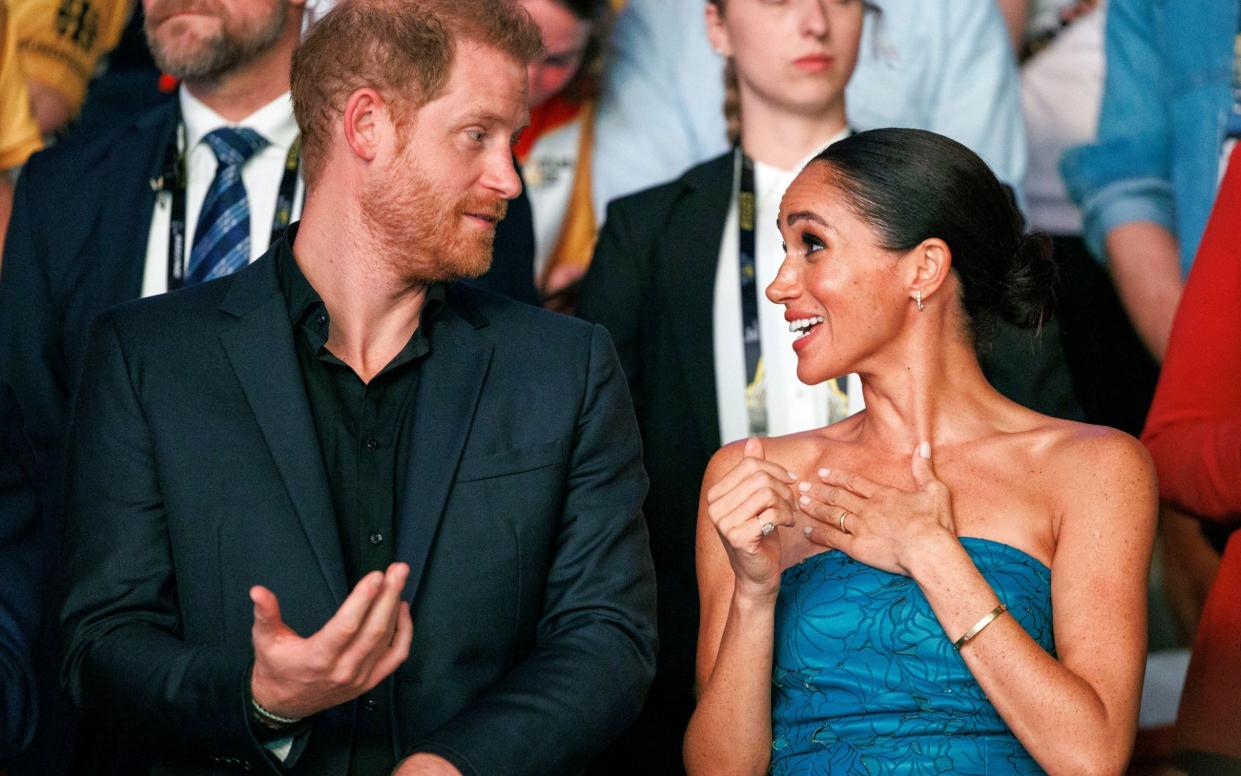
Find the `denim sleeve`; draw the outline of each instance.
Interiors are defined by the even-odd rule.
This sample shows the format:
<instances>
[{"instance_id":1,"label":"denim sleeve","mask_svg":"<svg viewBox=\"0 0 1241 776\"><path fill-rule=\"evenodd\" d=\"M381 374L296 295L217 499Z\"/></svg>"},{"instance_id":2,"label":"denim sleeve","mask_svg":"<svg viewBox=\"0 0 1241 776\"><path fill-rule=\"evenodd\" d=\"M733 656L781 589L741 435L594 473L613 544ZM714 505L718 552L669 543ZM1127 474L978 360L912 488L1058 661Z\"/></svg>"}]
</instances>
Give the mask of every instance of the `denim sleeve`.
<instances>
[{"instance_id":1,"label":"denim sleeve","mask_svg":"<svg viewBox=\"0 0 1241 776\"><path fill-rule=\"evenodd\" d=\"M1096 142L1068 150L1061 162L1061 170L1071 197L1083 208L1085 242L1096 257L1104 259L1106 234L1121 224L1138 221L1154 222L1175 233L1175 218L1171 187L1170 138L1167 105L1169 93L1157 31L1153 0L1111 0L1106 28L1106 77Z\"/></svg>"}]
</instances>

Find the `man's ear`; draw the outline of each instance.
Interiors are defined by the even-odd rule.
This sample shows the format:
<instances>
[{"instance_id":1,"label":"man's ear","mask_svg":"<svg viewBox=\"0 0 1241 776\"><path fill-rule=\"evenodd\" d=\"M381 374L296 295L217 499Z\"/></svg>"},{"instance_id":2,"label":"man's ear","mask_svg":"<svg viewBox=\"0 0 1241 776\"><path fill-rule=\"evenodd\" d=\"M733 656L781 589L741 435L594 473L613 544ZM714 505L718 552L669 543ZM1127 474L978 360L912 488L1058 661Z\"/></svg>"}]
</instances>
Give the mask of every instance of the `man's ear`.
<instances>
[{"instance_id":1,"label":"man's ear","mask_svg":"<svg viewBox=\"0 0 1241 776\"><path fill-rule=\"evenodd\" d=\"M351 94L347 101L342 118L345 142L357 157L368 162L374 160L378 153L381 144L384 127L390 123L387 107L382 98L373 88L362 88Z\"/></svg>"},{"instance_id":2,"label":"man's ear","mask_svg":"<svg viewBox=\"0 0 1241 776\"><path fill-rule=\"evenodd\" d=\"M928 238L911 251L907 258L910 263L908 269L908 288L910 297L914 298L919 290L924 303L939 291L948 277L952 263L951 249L941 238Z\"/></svg>"},{"instance_id":3,"label":"man's ear","mask_svg":"<svg viewBox=\"0 0 1241 776\"><path fill-rule=\"evenodd\" d=\"M726 58L732 56L731 40L728 34L721 11L715 3L709 1L705 5L706 27L709 41L712 48L716 53Z\"/></svg>"}]
</instances>

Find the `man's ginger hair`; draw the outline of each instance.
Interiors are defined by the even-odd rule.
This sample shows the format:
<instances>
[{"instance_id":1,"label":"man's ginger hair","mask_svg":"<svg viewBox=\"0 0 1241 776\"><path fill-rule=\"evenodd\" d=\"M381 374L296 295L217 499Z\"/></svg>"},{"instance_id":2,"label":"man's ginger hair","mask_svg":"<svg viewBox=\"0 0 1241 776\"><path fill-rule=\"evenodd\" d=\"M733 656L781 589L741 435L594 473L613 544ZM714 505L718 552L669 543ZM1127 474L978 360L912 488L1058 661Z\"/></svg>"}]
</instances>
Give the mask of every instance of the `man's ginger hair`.
<instances>
[{"instance_id":1,"label":"man's ginger hair","mask_svg":"<svg viewBox=\"0 0 1241 776\"><path fill-rule=\"evenodd\" d=\"M294 113L302 135L302 172L307 185L312 185L321 173L330 150L333 125L343 114L349 96L361 88L373 88L380 94L400 127L421 107L440 95L448 79L458 42L464 40L501 50L526 67L544 51L538 26L514 0L344 0L313 25L292 58L291 89Z\"/></svg>"}]
</instances>

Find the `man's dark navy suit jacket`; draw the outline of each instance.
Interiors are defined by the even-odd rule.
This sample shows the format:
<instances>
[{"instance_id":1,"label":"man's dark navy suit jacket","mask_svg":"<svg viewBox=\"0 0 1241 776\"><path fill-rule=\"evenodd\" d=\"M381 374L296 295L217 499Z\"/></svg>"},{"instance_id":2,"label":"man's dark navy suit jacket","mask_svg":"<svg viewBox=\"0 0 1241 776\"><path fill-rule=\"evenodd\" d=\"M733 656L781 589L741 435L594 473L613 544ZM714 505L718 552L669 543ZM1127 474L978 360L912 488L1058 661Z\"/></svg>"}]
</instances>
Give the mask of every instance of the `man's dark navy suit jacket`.
<instances>
[{"instance_id":1,"label":"man's dark navy suit jacket","mask_svg":"<svg viewBox=\"0 0 1241 776\"><path fill-rule=\"evenodd\" d=\"M468 775L574 773L636 717L655 667L654 580L641 506L646 490L638 431L623 374L605 329L453 283L434 325L434 348L420 366L409 467L398 475L396 556L412 568L405 596L411 603L414 631L411 657L385 685L398 758L418 750L440 753ZM75 702L114 724L122 741L153 752L157 773L206 774L231 766L278 770L249 732L246 688L252 655L250 585L263 584L277 593L285 622L304 636L321 629L349 592L325 469L296 357L292 328L270 254L231 277L115 308L98 317L91 334L68 447L67 543L70 585L64 616L69 645L64 672ZM353 715L367 712L352 703L316 715L293 773L345 774Z\"/></svg>"}]
</instances>

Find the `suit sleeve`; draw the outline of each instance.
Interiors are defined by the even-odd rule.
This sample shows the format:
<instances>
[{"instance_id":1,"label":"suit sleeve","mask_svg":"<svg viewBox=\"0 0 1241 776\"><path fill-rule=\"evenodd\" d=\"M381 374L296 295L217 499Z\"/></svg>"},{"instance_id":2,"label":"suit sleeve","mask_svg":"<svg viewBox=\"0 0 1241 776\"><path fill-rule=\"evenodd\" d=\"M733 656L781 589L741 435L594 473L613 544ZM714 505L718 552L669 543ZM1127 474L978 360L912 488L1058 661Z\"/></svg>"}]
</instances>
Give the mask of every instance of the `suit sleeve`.
<instances>
[{"instance_id":1,"label":"suit sleeve","mask_svg":"<svg viewBox=\"0 0 1241 776\"><path fill-rule=\"evenodd\" d=\"M494 688L412 749L443 755L467 776L555 774L579 770L637 716L654 673L656 644L654 573L640 507L647 491L638 431L616 356L605 331L594 326L585 389L578 414L556 553L548 572L536 648Z\"/></svg>"},{"instance_id":2,"label":"suit sleeve","mask_svg":"<svg viewBox=\"0 0 1241 776\"><path fill-rule=\"evenodd\" d=\"M1235 303L1241 292L1241 155L1234 153L1174 320L1167 354L1142 439L1151 452L1159 477L1162 498L1203 517L1234 521L1241 517L1241 312Z\"/></svg>"},{"instance_id":3,"label":"suit sleeve","mask_svg":"<svg viewBox=\"0 0 1241 776\"><path fill-rule=\"evenodd\" d=\"M0 586L0 763L18 753L31 741L36 717L36 698L31 649L40 621L40 549L38 541L38 508L33 487L33 459L22 430L15 400L8 386L0 383L0 579L5 580Z\"/></svg>"},{"instance_id":4,"label":"suit sleeve","mask_svg":"<svg viewBox=\"0 0 1241 776\"><path fill-rule=\"evenodd\" d=\"M115 315L106 313L97 319L92 329L69 437L66 546L70 584L61 619L66 647L62 678L75 704L99 720L120 725L154 749L218 761L268 761L248 728L246 689L252 654L249 644L194 644L182 640L177 586L151 434L127 363Z\"/></svg>"}]
</instances>

